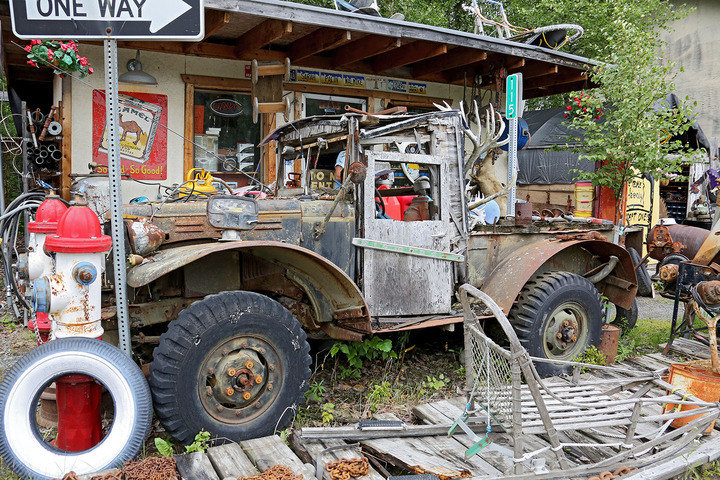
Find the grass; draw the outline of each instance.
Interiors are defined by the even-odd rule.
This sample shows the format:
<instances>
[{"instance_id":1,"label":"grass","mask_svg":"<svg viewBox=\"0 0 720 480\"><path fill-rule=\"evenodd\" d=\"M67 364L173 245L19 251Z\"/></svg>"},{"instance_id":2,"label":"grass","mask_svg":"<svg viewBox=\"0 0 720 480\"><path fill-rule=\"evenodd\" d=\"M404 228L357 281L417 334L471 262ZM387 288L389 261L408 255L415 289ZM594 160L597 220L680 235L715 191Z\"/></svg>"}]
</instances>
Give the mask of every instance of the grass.
<instances>
[{"instance_id":1,"label":"grass","mask_svg":"<svg viewBox=\"0 0 720 480\"><path fill-rule=\"evenodd\" d=\"M670 334L671 323L666 320L645 319L643 320L638 320L635 327L629 332L621 338L620 344L618 352L623 358L627 358L660 351L659 345L668 341Z\"/></svg>"}]
</instances>

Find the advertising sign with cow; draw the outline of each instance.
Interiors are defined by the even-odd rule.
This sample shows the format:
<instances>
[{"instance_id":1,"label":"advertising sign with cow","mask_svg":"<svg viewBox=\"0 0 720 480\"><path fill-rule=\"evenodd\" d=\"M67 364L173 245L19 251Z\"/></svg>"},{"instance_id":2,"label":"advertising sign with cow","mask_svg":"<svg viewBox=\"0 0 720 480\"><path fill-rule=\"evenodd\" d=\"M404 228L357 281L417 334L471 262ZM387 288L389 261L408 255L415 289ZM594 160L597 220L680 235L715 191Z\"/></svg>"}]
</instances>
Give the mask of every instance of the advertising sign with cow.
<instances>
[{"instance_id":1,"label":"advertising sign with cow","mask_svg":"<svg viewBox=\"0 0 720 480\"><path fill-rule=\"evenodd\" d=\"M120 113L119 121L120 151L122 175L137 179L167 180L167 131L162 125L167 125L167 95L121 92L119 97ZM107 173L107 156L108 150L104 92L96 90L93 94L93 161L99 165L98 173Z\"/></svg>"}]
</instances>

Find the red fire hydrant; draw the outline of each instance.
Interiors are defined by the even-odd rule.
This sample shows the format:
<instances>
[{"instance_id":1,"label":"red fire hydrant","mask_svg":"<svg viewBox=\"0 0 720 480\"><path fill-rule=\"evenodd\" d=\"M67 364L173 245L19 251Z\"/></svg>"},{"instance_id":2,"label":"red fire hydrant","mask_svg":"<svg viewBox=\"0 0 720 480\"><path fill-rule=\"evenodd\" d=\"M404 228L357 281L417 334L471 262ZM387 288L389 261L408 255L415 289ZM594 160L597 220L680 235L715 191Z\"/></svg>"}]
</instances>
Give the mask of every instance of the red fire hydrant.
<instances>
[{"instance_id":1,"label":"red fire hydrant","mask_svg":"<svg viewBox=\"0 0 720 480\"><path fill-rule=\"evenodd\" d=\"M100 338L103 332L101 325L100 285L105 256L111 245L110 237L102 234L100 223L95 213L86 206L73 206L64 213L58 224L57 233L48 237L45 242L45 249L55 256L55 273L41 277L33 284L33 302L37 311L52 314L54 318L52 338L70 337L74 336ZM100 442L102 434L101 409L102 387L93 377L79 373L64 375L56 380L56 395L58 410L58 433L55 445L62 450L74 452L87 450Z\"/></svg>"},{"instance_id":2,"label":"red fire hydrant","mask_svg":"<svg viewBox=\"0 0 720 480\"><path fill-rule=\"evenodd\" d=\"M47 237L57 232L58 222L68 208L56 195L48 195L38 208L35 217L35 221L28 223L27 229L30 234L28 253L18 259L18 269L21 278L31 282L43 275L52 274L52 259L44 252L44 244ZM28 328L39 333L38 343L43 343L47 341L51 330L51 321L47 313L35 312L35 316L28 321Z\"/></svg>"}]
</instances>

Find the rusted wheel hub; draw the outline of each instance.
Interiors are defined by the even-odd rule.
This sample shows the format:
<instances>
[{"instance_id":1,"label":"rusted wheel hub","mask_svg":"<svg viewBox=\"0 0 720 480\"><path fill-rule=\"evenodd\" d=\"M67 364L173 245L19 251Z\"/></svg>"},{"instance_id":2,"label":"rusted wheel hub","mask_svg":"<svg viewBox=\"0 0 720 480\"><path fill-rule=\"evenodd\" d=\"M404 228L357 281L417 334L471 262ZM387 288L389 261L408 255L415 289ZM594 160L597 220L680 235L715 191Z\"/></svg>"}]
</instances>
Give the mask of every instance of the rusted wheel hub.
<instances>
[{"instance_id":1,"label":"rusted wheel hub","mask_svg":"<svg viewBox=\"0 0 720 480\"><path fill-rule=\"evenodd\" d=\"M572 359L582 353L582 347L588 334L588 323L587 312L581 305L574 302L566 302L558 307L549 317L544 328L544 347L548 358Z\"/></svg>"},{"instance_id":2,"label":"rusted wheel hub","mask_svg":"<svg viewBox=\"0 0 720 480\"><path fill-rule=\"evenodd\" d=\"M258 416L270 406L277 396L282 376L282 368L278 354L272 345L259 337L243 336L229 339L207 353L199 372L198 385L201 402L206 411L216 419L225 423L244 423Z\"/></svg>"}]
</instances>

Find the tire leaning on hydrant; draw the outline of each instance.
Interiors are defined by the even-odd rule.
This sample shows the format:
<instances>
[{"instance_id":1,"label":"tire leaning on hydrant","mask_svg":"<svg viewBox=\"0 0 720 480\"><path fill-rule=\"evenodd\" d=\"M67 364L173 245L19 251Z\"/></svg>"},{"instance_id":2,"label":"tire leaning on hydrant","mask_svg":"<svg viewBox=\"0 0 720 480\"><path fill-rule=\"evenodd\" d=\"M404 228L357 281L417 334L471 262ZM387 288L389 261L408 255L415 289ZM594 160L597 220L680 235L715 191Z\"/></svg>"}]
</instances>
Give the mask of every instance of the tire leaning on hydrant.
<instances>
[{"instance_id":1,"label":"tire leaning on hydrant","mask_svg":"<svg viewBox=\"0 0 720 480\"><path fill-rule=\"evenodd\" d=\"M71 471L81 475L119 466L139 453L149 433L153 414L151 394L143 373L131 358L109 343L94 339L76 337L53 340L34 349L20 359L8 372L0 385L0 456L8 467L19 476L36 480L59 478ZM74 373L84 374L92 377L106 388L114 402L114 417L111 429L102 441L92 448L81 452L68 452L60 450L43 441L35 420L35 411L40 395L48 385L61 376Z\"/></svg>"}]
</instances>

